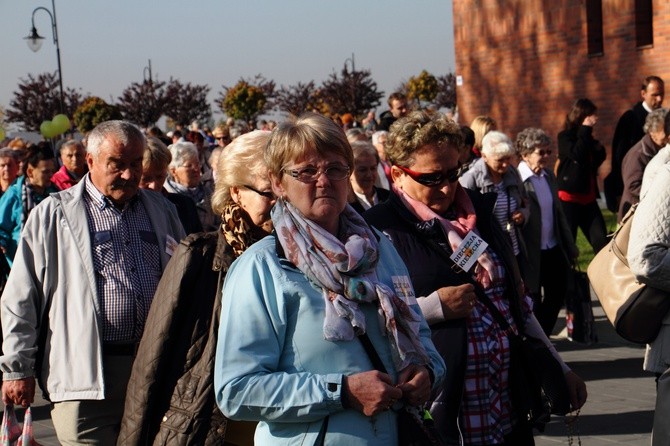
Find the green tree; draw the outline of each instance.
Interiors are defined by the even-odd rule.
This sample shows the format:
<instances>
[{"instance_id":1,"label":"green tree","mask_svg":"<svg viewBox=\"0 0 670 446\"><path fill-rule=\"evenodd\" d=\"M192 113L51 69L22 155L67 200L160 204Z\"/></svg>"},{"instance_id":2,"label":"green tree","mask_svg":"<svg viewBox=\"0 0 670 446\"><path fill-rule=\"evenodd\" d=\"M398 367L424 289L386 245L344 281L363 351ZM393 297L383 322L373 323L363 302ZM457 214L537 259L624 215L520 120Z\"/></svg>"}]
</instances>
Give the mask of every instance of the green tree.
<instances>
[{"instance_id":1,"label":"green tree","mask_svg":"<svg viewBox=\"0 0 670 446\"><path fill-rule=\"evenodd\" d=\"M85 99L75 112L73 116L73 122L76 128L83 134L87 133L100 123L105 121L122 118L121 112L117 106L109 104L99 97L92 96Z\"/></svg>"},{"instance_id":2,"label":"green tree","mask_svg":"<svg viewBox=\"0 0 670 446\"><path fill-rule=\"evenodd\" d=\"M439 86L437 78L424 69L419 75L410 77L406 84L406 92L408 99L431 104L438 94Z\"/></svg>"},{"instance_id":3,"label":"green tree","mask_svg":"<svg viewBox=\"0 0 670 446\"><path fill-rule=\"evenodd\" d=\"M6 112L6 118L7 122L21 123L24 130L31 131L39 131L40 125L44 120L50 120L56 115L61 113L58 76L54 73L43 73L36 76L28 74L27 78L20 79L18 90L14 92L14 96L10 103L10 107ZM81 94L74 89L68 88L64 92L64 113L68 116L72 116L82 99Z\"/></svg>"},{"instance_id":4,"label":"green tree","mask_svg":"<svg viewBox=\"0 0 670 446\"><path fill-rule=\"evenodd\" d=\"M318 92L319 107L322 111L327 110L328 114L337 114L352 113L358 120L365 116L368 110L372 109L378 106L384 93L377 91L377 84L371 77L370 70L355 70L349 71L345 62L345 64L339 75L333 72L328 79L324 81Z\"/></svg>"},{"instance_id":5,"label":"green tree","mask_svg":"<svg viewBox=\"0 0 670 446\"><path fill-rule=\"evenodd\" d=\"M256 121L254 120L267 109L267 97L263 90L260 86L250 84L244 80L240 80L236 85L230 88L224 87L225 92L221 92L218 101L219 106L226 115L235 119L241 119L248 123Z\"/></svg>"}]
</instances>

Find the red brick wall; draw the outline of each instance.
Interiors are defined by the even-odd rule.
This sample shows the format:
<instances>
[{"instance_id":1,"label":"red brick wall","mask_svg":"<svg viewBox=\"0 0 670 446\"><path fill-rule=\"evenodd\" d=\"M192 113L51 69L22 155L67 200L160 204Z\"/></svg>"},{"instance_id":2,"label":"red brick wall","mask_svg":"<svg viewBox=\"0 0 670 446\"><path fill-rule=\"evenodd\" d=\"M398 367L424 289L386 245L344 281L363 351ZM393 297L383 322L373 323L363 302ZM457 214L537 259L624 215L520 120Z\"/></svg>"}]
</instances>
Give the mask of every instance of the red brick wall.
<instances>
[{"instance_id":1,"label":"red brick wall","mask_svg":"<svg viewBox=\"0 0 670 446\"><path fill-rule=\"evenodd\" d=\"M555 139L574 100L580 97L589 97L599 108L599 121L594 131L595 135L609 150L614 129L619 116L640 98L639 89L643 78L649 75L658 75L666 81L670 93L670 0L653 0L653 47L638 49L635 42L634 0L602 0L604 54L593 58L587 55L586 22L586 0L453 0L456 76L462 76L463 84L456 88L460 122L468 125L476 115L491 115L498 123L499 128L514 138L519 131L528 126L543 128ZM605 174L609 169L609 159L600 173ZM670 95L663 105L670 106Z\"/></svg>"}]
</instances>

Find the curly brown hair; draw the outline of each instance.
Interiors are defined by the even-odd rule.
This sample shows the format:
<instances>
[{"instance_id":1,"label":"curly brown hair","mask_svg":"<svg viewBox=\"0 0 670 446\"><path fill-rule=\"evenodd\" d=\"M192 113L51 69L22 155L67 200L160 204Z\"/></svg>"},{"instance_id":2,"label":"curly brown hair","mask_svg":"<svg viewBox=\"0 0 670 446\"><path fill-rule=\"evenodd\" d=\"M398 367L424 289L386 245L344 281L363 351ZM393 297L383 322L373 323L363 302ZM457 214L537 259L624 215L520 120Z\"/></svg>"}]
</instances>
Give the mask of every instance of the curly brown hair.
<instances>
[{"instance_id":1,"label":"curly brown hair","mask_svg":"<svg viewBox=\"0 0 670 446\"><path fill-rule=\"evenodd\" d=\"M424 111L415 111L404 117L399 119L391 125L389 134L385 146L387 158L391 164L409 167L414 163L414 156L417 151L424 146L430 144L440 145L445 144L453 145L457 151L463 143L463 138L459 125L441 113L428 113Z\"/></svg>"}]
</instances>

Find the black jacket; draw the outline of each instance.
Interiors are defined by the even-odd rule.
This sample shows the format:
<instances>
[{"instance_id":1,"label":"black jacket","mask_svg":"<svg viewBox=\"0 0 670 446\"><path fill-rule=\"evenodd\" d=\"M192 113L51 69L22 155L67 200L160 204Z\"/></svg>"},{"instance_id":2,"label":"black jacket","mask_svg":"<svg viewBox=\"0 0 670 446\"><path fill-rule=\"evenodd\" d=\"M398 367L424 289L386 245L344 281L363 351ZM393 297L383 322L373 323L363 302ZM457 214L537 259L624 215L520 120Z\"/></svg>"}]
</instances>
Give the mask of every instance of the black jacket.
<instances>
[{"instance_id":1,"label":"black jacket","mask_svg":"<svg viewBox=\"0 0 670 446\"><path fill-rule=\"evenodd\" d=\"M375 191L378 199L378 203L382 203L388 199L390 192L389 190L375 187ZM356 199L349 203L355 211L356 210L362 216L366 210L364 209L362 204Z\"/></svg>"},{"instance_id":2,"label":"black jacket","mask_svg":"<svg viewBox=\"0 0 670 446\"><path fill-rule=\"evenodd\" d=\"M616 198L622 195L624 186L621 169L623 160L628 151L644 136L643 127L648 114L647 110L643 107L642 102L638 102L621 116L616 126L612 142L612 148L611 171L604 181L604 190L607 201L607 207L613 212L617 212L617 207Z\"/></svg>"},{"instance_id":3,"label":"black jacket","mask_svg":"<svg viewBox=\"0 0 670 446\"><path fill-rule=\"evenodd\" d=\"M426 296L443 286L454 286L473 282L468 274L452 270L453 261L448 260L451 250L438 221L421 222L406 208L395 194L391 193L390 198L367 211L364 215L365 220L389 237L407 266L417 296ZM465 318L441 322L431 326L433 342L447 364L448 373L441 392L433 397L431 412L437 428L449 444L459 444L458 416L463 392L467 343ZM507 297L515 320L522 321L520 301L523 287L509 238L504 233L492 213L496 198L495 193L483 194L474 191L466 190L475 207L479 234L501 258L508 273Z\"/></svg>"},{"instance_id":4,"label":"black jacket","mask_svg":"<svg viewBox=\"0 0 670 446\"><path fill-rule=\"evenodd\" d=\"M604 146L592 137L592 127L581 125L580 126L563 131L558 134L559 165L557 179L558 189L566 192L584 194L589 192L592 183L597 175L598 168L606 158L606 152Z\"/></svg>"}]
</instances>

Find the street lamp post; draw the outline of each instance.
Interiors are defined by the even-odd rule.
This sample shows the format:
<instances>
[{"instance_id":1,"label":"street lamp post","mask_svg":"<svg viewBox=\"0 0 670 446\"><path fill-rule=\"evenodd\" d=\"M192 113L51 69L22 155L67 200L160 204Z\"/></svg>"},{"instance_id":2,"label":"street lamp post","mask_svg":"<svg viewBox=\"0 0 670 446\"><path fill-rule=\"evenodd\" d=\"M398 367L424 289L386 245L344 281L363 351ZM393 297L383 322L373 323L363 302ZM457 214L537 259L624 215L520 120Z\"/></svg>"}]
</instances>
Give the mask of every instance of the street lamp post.
<instances>
[{"instance_id":1,"label":"street lamp post","mask_svg":"<svg viewBox=\"0 0 670 446\"><path fill-rule=\"evenodd\" d=\"M29 36L25 37L29 48L34 52L37 52L41 47L44 39L45 38L39 35L35 26L34 18L37 11L42 10L48 14L51 20L53 37L53 41L56 47L59 81L60 105L60 112L64 114L64 97L62 77L61 61L57 27L55 4L55 0L52 0L52 11L50 11L44 7L38 7L33 10L31 19L32 23L32 28Z\"/></svg>"}]
</instances>

